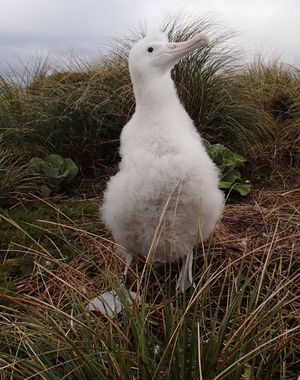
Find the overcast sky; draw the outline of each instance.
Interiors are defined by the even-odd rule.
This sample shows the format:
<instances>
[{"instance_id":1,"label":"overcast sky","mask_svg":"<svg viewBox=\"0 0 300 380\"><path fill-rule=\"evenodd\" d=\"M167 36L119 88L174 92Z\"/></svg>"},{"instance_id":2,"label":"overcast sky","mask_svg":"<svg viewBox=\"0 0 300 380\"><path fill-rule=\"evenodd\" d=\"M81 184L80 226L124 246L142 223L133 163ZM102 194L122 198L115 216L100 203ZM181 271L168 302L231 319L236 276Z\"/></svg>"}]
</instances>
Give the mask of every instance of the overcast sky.
<instances>
[{"instance_id":1,"label":"overcast sky","mask_svg":"<svg viewBox=\"0 0 300 380\"><path fill-rule=\"evenodd\" d=\"M140 24L146 24L152 29L158 27L169 14L182 12L199 17L208 13L217 19L226 28L235 30L238 34L236 42L244 51L246 55L253 55L262 52L267 55L279 56L283 61L300 66L300 0L194 0L64 0L0 0L0 74L7 70L7 64L14 65L21 61L26 62L30 56L38 55L42 56L47 55L55 57L75 55L79 55L89 59L109 45L113 39L127 33L130 28L136 27Z\"/></svg>"}]
</instances>

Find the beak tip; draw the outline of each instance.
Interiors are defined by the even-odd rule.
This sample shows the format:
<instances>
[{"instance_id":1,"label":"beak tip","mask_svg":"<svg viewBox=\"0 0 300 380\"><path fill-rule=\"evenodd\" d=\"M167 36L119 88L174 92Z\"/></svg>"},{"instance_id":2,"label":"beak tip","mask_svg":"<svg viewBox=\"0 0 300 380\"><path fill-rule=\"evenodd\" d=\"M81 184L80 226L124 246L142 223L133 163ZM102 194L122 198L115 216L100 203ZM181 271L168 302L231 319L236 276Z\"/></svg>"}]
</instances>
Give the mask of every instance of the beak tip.
<instances>
[{"instance_id":1,"label":"beak tip","mask_svg":"<svg viewBox=\"0 0 300 380\"><path fill-rule=\"evenodd\" d=\"M205 33L199 33L198 37L203 47L208 47L210 43L210 41L208 37Z\"/></svg>"}]
</instances>

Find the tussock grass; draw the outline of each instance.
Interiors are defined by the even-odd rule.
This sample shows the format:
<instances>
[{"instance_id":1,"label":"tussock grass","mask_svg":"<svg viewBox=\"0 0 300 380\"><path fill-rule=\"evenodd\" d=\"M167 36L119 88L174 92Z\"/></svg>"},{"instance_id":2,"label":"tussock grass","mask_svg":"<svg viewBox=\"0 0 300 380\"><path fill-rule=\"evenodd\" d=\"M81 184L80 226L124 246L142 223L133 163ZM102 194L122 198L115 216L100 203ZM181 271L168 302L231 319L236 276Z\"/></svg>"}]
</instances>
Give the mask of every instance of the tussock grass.
<instances>
[{"instance_id":1,"label":"tussock grass","mask_svg":"<svg viewBox=\"0 0 300 380\"><path fill-rule=\"evenodd\" d=\"M116 42L111 52L92 63L77 61L68 71L65 65L52 67L48 61L34 64L35 70L29 75L30 69L26 68L18 83L2 77L0 87L0 103L1 133L10 146L22 141L22 148L30 156L57 153L75 160L85 174L93 172L104 165L114 165L118 160L119 135L123 126L129 119L134 111L134 98L127 65L128 52L133 43L145 34L145 30L138 30L127 37ZM183 18L173 18L162 27L173 41L185 40L199 32L206 31L212 40L208 49L203 49L190 55L177 64L172 73L181 99L202 135L212 142L219 142L244 155L249 159L256 158L264 145L267 154L263 155L261 162L270 168L272 158L296 166L299 159L298 147L299 143L299 71L274 61L267 63L259 61L249 65L241 65L241 53L232 49L228 43L232 34L223 31L210 20L187 20Z\"/></svg>"},{"instance_id":2,"label":"tussock grass","mask_svg":"<svg viewBox=\"0 0 300 380\"><path fill-rule=\"evenodd\" d=\"M5 141L11 145L19 138L23 141L22 145L31 155L46 155L46 152L55 152L74 159L87 174L97 165L101 165L103 160L107 163L114 160L117 153L121 128L129 118L128 109L122 111L122 104L126 107L122 81L131 87L128 75L116 61L113 65L109 60L103 62L97 67L81 66L70 72L58 71L50 76L42 72L24 86L24 83L11 85L7 84L3 88L2 101L6 108L3 113L4 123L7 127L3 132ZM7 114L15 116L10 119Z\"/></svg>"},{"instance_id":3,"label":"tussock grass","mask_svg":"<svg viewBox=\"0 0 300 380\"><path fill-rule=\"evenodd\" d=\"M209 243L203 247L199 246L194 262L196 287L184 296L176 295L174 289L177 266L152 270L141 266L131 271L131 289L141 289L141 306L127 306L118 318L110 319L101 315L90 316L85 309L88 300L113 286L125 303L126 291L118 280L124 265L114 254L114 247L108 236L98 236L79 226L67 217L59 223L60 228L71 229L74 240L81 240L83 251L70 261L55 257L41 245L30 253L37 257L36 269L31 276L18 282L18 293L4 295L9 302L8 306L2 306L0 327L2 379L17 378L78 379L103 378L130 379L134 378L153 379L199 378L208 379L239 379L243 378L264 379L296 379L298 375L300 342L299 313L300 309L299 296L299 198L296 192L277 192L266 193L258 192L251 204L230 205L226 206L223 220ZM45 228L50 228L51 222L44 220ZM38 261L38 257L43 257L45 262Z\"/></svg>"},{"instance_id":4,"label":"tussock grass","mask_svg":"<svg viewBox=\"0 0 300 380\"><path fill-rule=\"evenodd\" d=\"M246 103L260 111L263 116L258 126L263 131L264 135L261 140L253 143L249 153L255 161L256 167L260 164L267 165L272 168L277 164L283 163L286 165L298 167L299 163L300 129L299 123L300 109L300 73L298 69L289 65L283 64L276 60L270 61L259 59L242 70L234 79L234 86L247 89L247 95Z\"/></svg>"},{"instance_id":5,"label":"tussock grass","mask_svg":"<svg viewBox=\"0 0 300 380\"><path fill-rule=\"evenodd\" d=\"M36 184L40 178L36 175L34 175L27 170L26 166L22 164L23 159L22 156L16 155L9 151L5 149L1 149L0 145L0 207L6 207L11 206L19 202L29 193L36 189Z\"/></svg>"}]
</instances>

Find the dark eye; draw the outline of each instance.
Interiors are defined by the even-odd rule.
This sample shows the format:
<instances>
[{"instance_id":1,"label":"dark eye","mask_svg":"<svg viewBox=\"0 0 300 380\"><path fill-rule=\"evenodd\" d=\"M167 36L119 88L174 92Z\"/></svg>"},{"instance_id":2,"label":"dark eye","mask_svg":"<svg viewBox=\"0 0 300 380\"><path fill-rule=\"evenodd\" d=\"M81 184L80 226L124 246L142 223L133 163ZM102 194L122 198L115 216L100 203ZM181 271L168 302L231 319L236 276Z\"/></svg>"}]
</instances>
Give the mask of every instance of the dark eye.
<instances>
[{"instance_id":1,"label":"dark eye","mask_svg":"<svg viewBox=\"0 0 300 380\"><path fill-rule=\"evenodd\" d=\"M150 47L147 49L149 53L153 52L154 48L153 50L153 47Z\"/></svg>"}]
</instances>

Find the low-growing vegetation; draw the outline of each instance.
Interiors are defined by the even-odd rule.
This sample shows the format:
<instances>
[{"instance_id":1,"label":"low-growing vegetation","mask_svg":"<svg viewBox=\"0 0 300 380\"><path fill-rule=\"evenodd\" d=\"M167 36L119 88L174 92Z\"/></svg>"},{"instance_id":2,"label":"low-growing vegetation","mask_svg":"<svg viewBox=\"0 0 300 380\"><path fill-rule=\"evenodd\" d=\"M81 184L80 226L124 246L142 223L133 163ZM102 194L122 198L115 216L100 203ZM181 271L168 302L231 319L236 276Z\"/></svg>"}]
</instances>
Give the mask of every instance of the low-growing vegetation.
<instances>
[{"instance_id":1,"label":"low-growing vegetation","mask_svg":"<svg viewBox=\"0 0 300 380\"><path fill-rule=\"evenodd\" d=\"M48 197L51 193L63 188L67 185L74 180L78 173L78 168L72 159L65 159L59 155L55 154L50 154L44 160L40 158L36 157L32 158L28 164L27 167L30 173L38 175L41 179L42 183L39 189L42 197Z\"/></svg>"},{"instance_id":2,"label":"low-growing vegetation","mask_svg":"<svg viewBox=\"0 0 300 380\"><path fill-rule=\"evenodd\" d=\"M246 161L244 157L233 152L231 150L220 144L211 144L206 140L204 143L207 151L210 156L214 162L218 167L220 171L220 179L219 188L226 190L235 191L241 195L245 196L249 194L251 187L247 179L247 183L243 183L241 173L237 170L239 166L243 165Z\"/></svg>"},{"instance_id":3,"label":"low-growing vegetation","mask_svg":"<svg viewBox=\"0 0 300 380\"><path fill-rule=\"evenodd\" d=\"M192 54L178 64L172 73L182 101L205 140L207 150L220 169L221 177L220 187L226 191L227 198L223 217L209 241L197 247L194 257L195 287L182 296L175 293L177 264L157 269L142 262L130 271L128 289L140 292L140 305L126 305L122 313L113 319L97 314L87 314L86 306L90 299L112 287L125 301L127 289L120 282L123 264L115 254L114 244L98 216L107 177L114 174L119 160L118 149L120 131L134 111L134 100L127 64L128 49L144 33L140 32L117 43L108 55L92 63L81 63L71 69L53 67L47 62L12 78L0 78L0 379L206 379L246 380L259 379L297 380L300 374L299 230L300 190L299 173L300 139L300 69L274 61L258 60L241 66L239 53L231 51L226 43L231 36L217 31L209 20L186 22L176 19L163 26L172 40L183 40L205 29L212 38L209 49Z\"/></svg>"}]
</instances>

